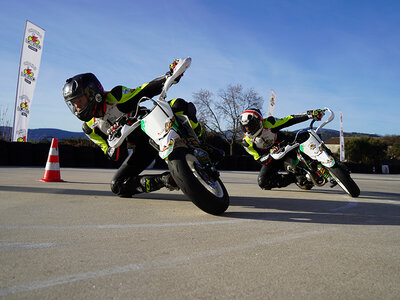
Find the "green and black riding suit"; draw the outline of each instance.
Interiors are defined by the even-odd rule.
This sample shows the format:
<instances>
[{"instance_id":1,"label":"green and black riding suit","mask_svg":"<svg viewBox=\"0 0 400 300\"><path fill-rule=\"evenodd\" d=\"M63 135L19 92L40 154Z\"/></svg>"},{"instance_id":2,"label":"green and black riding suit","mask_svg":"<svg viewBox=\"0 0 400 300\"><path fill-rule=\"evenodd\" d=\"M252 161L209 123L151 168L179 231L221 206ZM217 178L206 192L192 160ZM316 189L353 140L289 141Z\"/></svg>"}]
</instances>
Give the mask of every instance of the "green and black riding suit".
<instances>
[{"instance_id":1,"label":"green and black riding suit","mask_svg":"<svg viewBox=\"0 0 400 300\"><path fill-rule=\"evenodd\" d=\"M279 175L278 172L283 166L283 160L276 160L272 158L270 154L271 150L284 146L287 142L288 136L279 131L282 129L307 120L311 117L305 112L304 114L292 115L279 119L271 116L263 120L262 124L263 126L261 133L256 138L250 138L245 134L242 141L242 144L245 150L257 161L262 165L261 169L258 176L258 185L263 189L270 189L276 187L283 187L295 182L295 176L291 174L287 175Z\"/></svg>"},{"instance_id":2,"label":"green and black riding suit","mask_svg":"<svg viewBox=\"0 0 400 300\"><path fill-rule=\"evenodd\" d=\"M158 156L158 152L149 144L149 138L140 128L129 135L127 139L128 143L133 144L133 150L128 156L127 143L122 144L119 148L110 155L107 140L107 130L114 124L117 119L123 115L128 115L135 112L140 99L145 96L151 98L161 93L164 84L166 80L167 76L161 76L134 89L131 89L121 85L114 87L111 91L106 92L104 104L102 111L98 116L83 124L83 130L87 136L115 161L120 161L125 158L125 159L114 176L111 182L111 188L112 192L120 196L130 196L137 193L154 191L164 186L173 187L174 183L168 172L157 175L150 175L138 176ZM196 109L192 102L186 102L184 99L178 98L169 101L172 109L176 114L183 114L187 115L196 134L201 135L202 129L196 118Z\"/></svg>"}]
</instances>

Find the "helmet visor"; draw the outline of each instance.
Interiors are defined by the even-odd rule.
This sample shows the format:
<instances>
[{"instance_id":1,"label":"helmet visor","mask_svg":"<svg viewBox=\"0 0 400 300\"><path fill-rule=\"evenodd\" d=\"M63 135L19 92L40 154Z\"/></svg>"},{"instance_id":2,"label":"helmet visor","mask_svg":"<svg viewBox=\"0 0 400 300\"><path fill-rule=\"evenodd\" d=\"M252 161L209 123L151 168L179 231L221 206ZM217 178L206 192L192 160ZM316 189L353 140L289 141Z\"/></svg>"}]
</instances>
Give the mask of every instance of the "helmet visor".
<instances>
[{"instance_id":1,"label":"helmet visor","mask_svg":"<svg viewBox=\"0 0 400 300\"><path fill-rule=\"evenodd\" d=\"M66 101L67 105L71 111L74 115L78 115L78 114L83 112L87 110L89 106L89 102L87 97L85 95L81 95L83 96L80 96L68 101Z\"/></svg>"},{"instance_id":2,"label":"helmet visor","mask_svg":"<svg viewBox=\"0 0 400 300\"><path fill-rule=\"evenodd\" d=\"M255 119L253 119L245 125L242 124L242 128L243 132L253 135L254 134L260 129L260 125L261 125L259 120Z\"/></svg>"},{"instance_id":3,"label":"helmet visor","mask_svg":"<svg viewBox=\"0 0 400 300\"><path fill-rule=\"evenodd\" d=\"M73 103L70 101L66 101L66 103L68 107L75 116L76 111L77 112L75 107Z\"/></svg>"}]
</instances>

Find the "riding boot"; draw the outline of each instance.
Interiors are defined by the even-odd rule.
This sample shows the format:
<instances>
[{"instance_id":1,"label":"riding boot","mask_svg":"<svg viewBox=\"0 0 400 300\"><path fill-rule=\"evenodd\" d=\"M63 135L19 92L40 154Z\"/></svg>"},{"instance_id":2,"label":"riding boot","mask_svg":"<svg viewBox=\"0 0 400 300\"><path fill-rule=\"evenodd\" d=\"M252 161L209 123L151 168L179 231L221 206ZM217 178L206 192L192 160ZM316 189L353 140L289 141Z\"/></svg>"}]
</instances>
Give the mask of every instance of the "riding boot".
<instances>
[{"instance_id":1,"label":"riding boot","mask_svg":"<svg viewBox=\"0 0 400 300\"><path fill-rule=\"evenodd\" d=\"M179 188L176 183L172 176L171 176L170 172L165 172L161 174L161 179L165 186L165 187L171 191L175 190L179 190Z\"/></svg>"},{"instance_id":2,"label":"riding boot","mask_svg":"<svg viewBox=\"0 0 400 300\"><path fill-rule=\"evenodd\" d=\"M169 172L165 172L159 175L149 175L141 176L140 181L141 188L143 192L147 193L155 191L161 189L162 187L166 187L170 190L175 190L179 189Z\"/></svg>"}]
</instances>

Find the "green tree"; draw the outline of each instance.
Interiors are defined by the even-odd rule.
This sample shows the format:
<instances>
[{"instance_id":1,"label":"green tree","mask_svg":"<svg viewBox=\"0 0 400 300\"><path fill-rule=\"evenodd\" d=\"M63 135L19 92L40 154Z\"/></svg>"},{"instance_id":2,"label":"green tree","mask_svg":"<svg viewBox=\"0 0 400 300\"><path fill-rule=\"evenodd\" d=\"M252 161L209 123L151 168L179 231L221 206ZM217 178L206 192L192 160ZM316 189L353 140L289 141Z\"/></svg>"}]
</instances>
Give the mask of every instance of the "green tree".
<instances>
[{"instance_id":1,"label":"green tree","mask_svg":"<svg viewBox=\"0 0 400 300\"><path fill-rule=\"evenodd\" d=\"M388 147L386 142L379 138L373 138L364 136L350 139L345 144L345 152L348 160L356 162L360 162L370 164L378 163L386 158L386 151Z\"/></svg>"},{"instance_id":2,"label":"green tree","mask_svg":"<svg viewBox=\"0 0 400 300\"><path fill-rule=\"evenodd\" d=\"M397 142L392 145L388 147L388 157L392 159L396 159L400 160L400 142Z\"/></svg>"},{"instance_id":3,"label":"green tree","mask_svg":"<svg viewBox=\"0 0 400 300\"><path fill-rule=\"evenodd\" d=\"M395 159L400 160L400 135L387 135L382 138L388 145L387 154L387 155L389 159Z\"/></svg>"}]
</instances>

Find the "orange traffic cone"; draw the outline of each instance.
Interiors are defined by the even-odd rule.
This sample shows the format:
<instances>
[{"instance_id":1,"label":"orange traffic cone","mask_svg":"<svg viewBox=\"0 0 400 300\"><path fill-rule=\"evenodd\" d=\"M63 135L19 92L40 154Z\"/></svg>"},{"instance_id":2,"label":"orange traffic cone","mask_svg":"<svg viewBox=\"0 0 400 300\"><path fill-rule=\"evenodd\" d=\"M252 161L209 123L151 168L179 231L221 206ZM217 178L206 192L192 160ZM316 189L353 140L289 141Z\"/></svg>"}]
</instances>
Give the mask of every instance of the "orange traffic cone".
<instances>
[{"instance_id":1,"label":"orange traffic cone","mask_svg":"<svg viewBox=\"0 0 400 300\"><path fill-rule=\"evenodd\" d=\"M49 152L48 158L45 169L44 177L37 181L52 182L63 182L65 181L61 179L60 172L59 162L58 147L58 142L57 138L53 138Z\"/></svg>"}]
</instances>

